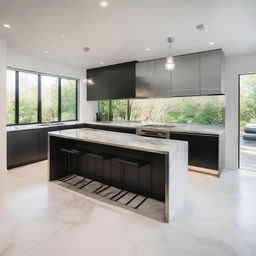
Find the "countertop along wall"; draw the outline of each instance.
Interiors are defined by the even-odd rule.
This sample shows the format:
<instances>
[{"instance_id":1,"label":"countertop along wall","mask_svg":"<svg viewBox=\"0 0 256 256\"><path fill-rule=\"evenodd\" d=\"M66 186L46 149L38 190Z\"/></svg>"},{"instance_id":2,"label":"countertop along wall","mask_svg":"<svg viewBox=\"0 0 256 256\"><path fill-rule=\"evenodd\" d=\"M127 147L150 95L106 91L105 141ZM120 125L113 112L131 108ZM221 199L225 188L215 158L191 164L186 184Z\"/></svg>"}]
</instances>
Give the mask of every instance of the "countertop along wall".
<instances>
[{"instance_id":1,"label":"countertop along wall","mask_svg":"<svg viewBox=\"0 0 256 256\"><path fill-rule=\"evenodd\" d=\"M0 173L6 170L6 85L6 50L6 42L5 40L0 38Z\"/></svg>"},{"instance_id":2,"label":"countertop along wall","mask_svg":"<svg viewBox=\"0 0 256 256\"><path fill-rule=\"evenodd\" d=\"M98 110L97 102L87 102L87 97L86 92L87 94L86 86L84 82L85 78L85 73L84 69L61 63L51 61L45 58L41 58L20 53L16 52L12 50L8 49L7 56L7 66L10 67L39 72L50 74L63 76L80 79L80 83L79 90L80 88L79 109L79 121L84 122L89 122L94 121L95 115Z\"/></svg>"}]
</instances>

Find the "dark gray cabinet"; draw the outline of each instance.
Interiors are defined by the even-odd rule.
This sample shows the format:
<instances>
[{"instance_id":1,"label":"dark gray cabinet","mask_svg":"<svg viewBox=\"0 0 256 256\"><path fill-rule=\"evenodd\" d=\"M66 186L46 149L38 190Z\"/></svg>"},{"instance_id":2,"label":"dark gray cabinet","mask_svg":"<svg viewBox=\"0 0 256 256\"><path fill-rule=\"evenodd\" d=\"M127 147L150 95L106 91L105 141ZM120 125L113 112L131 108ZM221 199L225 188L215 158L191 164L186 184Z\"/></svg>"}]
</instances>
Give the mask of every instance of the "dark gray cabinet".
<instances>
[{"instance_id":1,"label":"dark gray cabinet","mask_svg":"<svg viewBox=\"0 0 256 256\"><path fill-rule=\"evenodd\" d=\"M220 151L220 136L216 135L204 134L194 134L174 132L171 132L170 137L170 139L188 141L189 149L189 165L204 168L220 171L220 164L219 162L221 157L220 155L222 151Z\"/></svg>"},{"instance_id":2,"label":"dark gray cabinet","mask_svg":"<svg viewBox=\"0 0 256 256\"><path fill-rule=\"evenodd\" d=\"M8 132L7 135L7 165L8 169L27 164L32 163L36 161L40 158L40 131L38 130L27 130L25 131Z\"/></svg>"},{"instance_id":3,"label":"dark gray cabinet","mask_svg":"<svg viewBox=\"0 0 256 256\"><path fill-rule=\"evenodd\" d=\"M105 68L101 68L91 69L87 71L87 79L93 82L92 84L87 83L87 100L99 100L110 99L111 95L111 69L107 67L103 67Z\"/></svg>"},{"instance_id":4,"label":"dark gray cabinet","mask_svg":"<svg viewBox=\"0 0 256 256\"><path fill-rule=\"evenodd\" d=\"M165 59L159 59L155 60L138 63L136 65L136 97L140 98L155 97L167 97L171 95L171 72L165 70Z\"/></svg>"},{"instance_id":5,"label":"dark gray cabinet","mask_svg":"<svg viewBox=\"0 0 256 256\"><path fill-rule=\"evenodd\" d=\"M85 127L85 124L79 124L75 125L70 125L41 128L28 130L12 131L7 133L7 168L10 169L20 166L48 159L47 158L48 150L48 132L61 130L68 129L72 129Z\"/></svg>"},{"instance_id":6,"label":"dark gray cabinet","mask_svg":"<svg viewBox=\"0 0 256 256\"><path fill-rule=\"evenodd\" d=\"M87 83L87 100L91 101L94 100L101 100L118 99L135 98L135 66L136 62L128 62L126 63L118 64L109 66L101 67L87 70L87 79L93 83Z\"/></svg>"},{"instance_id":7,"label":"dark gray cabinet","mask_svg":"<svg viewBox=\"0 0 256 256\"><path fill-rule=\"evenodd\" d=\"M201 95L223 94L224 92L222 80L223 74L222 76L224 63L223 59L224 57L222 50L218 49L219 50L208 51L200 53L200 79Z\"/></svg>"},{"instance_id":8,"label":"dark gray cabinet","mask_svg":"<svg viewBox=\"0 0 256 256\"><path fill-rule=\"evenodd\" d=\"M139 98L150 97L150 84L148 78L148 62L141 62L136 64L136 97Z\"/></svg>"},{"instance_id":9,"label":"dark gray cabinet","mask_svg":"<svg viewBox=\"0 0 256 256\"><path fill-rule=\"evenodd\" d=\"M165 58L163 59L159 59L155 61L155 68L156 72L155 81L155 86L152 93L154 97L158 97L169 96L171 95L171 78L172 72L165 70L165 66L166 60Z\"/></svg>"},{"instance_id":10,"label":"dark gray cabinet","mask_svg":"<svg viewBox=\"0 0 256 256\"><path fill-rule=\"evenodd\" d=\"M221 49L178 56L174 57L175 64L176 66L174 71L166 71L165 66L166 58L142 62L136 64L136 98L161 97L175 97L207 95L215 95L224 94L223 81L224 55Z\"/></svg>"},{"instance_id":11,"label":"dark gray cabinet","mask_svg":"<svg viewBox=\"0 0 256 256\"><path fill-rule=\"evenodd\" d=\"M191 54L174 57L175 65L175 70L172 71L171 96L184 96L199 95L201 94L200 89L200 81L199 77L200 71L200 60L199 53L194 53L196 54Z\"/></svg>"}]
</instances>

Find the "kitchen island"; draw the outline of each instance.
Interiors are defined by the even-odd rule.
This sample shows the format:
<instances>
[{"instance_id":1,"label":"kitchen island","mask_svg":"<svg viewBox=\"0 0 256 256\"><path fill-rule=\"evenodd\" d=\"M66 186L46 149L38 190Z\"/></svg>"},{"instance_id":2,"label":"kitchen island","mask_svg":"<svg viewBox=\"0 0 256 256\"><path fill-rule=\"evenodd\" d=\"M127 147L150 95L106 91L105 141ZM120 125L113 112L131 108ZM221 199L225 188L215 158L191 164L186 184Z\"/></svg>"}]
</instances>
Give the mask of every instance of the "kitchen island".
<instances>
[{"instance_id":1,"label":"kitchen island","mask_svg":"<svg viewBox=\"0 0 256 256\"><path fill-rule=\"evenodd\" d=\"M49 181L62 179L73 175L77 175L99 181L110 186L114 186L123 191L130 191L148 197L163 201L165 206L164 215L164 221L169 222L181 208L186 198L188 165L188 143L184 141L168 140L137 136L132 134L128 134L84 128L85 129L78 129L58 131L49 133ZM101 190L96 189L98 193ZM105 189L102 184L101 188Z\"/></svg>"}]
</instances>

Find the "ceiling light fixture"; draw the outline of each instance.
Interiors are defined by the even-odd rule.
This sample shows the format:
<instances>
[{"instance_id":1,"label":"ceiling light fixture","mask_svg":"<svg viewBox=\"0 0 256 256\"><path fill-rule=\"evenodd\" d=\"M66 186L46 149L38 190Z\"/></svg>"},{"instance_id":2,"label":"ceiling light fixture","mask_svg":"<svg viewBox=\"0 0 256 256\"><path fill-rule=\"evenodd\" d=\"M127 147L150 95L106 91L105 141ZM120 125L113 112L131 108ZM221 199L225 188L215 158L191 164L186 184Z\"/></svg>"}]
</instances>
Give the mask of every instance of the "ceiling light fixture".
<instances>
[{"instance_id":1,"label":"ceiling light fixture","mask_svg":"<svg viewBox=\"0 0 256 256\"><path fill-rule=\"evenodd\" d=\"M199 24L194 27L199 31L203 31L205 29L204 24Z\"/></svg>"},{"instance_id":2,"label":"ceiling light fixture","mask_svg":"<svg viewBox=\"0 0 256 256\"><path fill-rule=\"evenodd\" d=\"M42 53L48 54L48 51L46 50Z\"/></svg>"},{"instance_id":3,"label":"ceiling light fixture","mask_svg":"<svg viewBox=\"0 0 256 256\"><path fill-rule=\"evenodd\" d=\"M104 7L108 6L108 2L106 1L101 1L100 5L103 7Z\"/></svg>"},{"instance_id":4,"label":"ceiling light fixture","mask_svg":"<svg viewBox=\"0 0 256 256\"><path fill-rule=\"evenodd\" d=\"M210 42L209 45L215 45L215 43L214 42Z\"/></svg>"},{"instance_id":5,"label":"ceiling light fixture","mask_svg":"<svg viewBox=\"0 0 256 256\"><path fill-rule=\"evenodd\" d=\"M3 27L7 28L11 28L11 25L9 24L3 24Z\"/></svg>"},{"instance_id":6,"label":"ceiling light fixture","mask_svg":"<svg viewBox=\"0 0 256 256\"><path fill-rule=\"evenodd\" d=\"M89 51L90 51L90 47L89 49L86 45L83 49L83 50L85 54L85 68L86 72L85 76L87 77L87 56L86 56ZM90 78L87 78L83 81L88 85L94 85L94 81Z\"/></svg>"},{"instance_id":7,"label":"ceiling light fixture","mask_svg":"<svg viewBox=\"0 0 256 256\"><path fill-rule=\"evenodd\" d=\"M150 51L151 49L150 48L146 48L146 51Z\"/></svg>"},{"instance_id":8,"label":"ceiling light fixture","mask_svg":"<svg viewBox=\"0 0 256 256\"><path fill-rule=\"evenodd\" d=\"M104 62L102 61L99 63L102 65L104 65Z\"/></svg>"},{"instance_id":9,"label":"ceiling light fixture","mask_svg":"<svg viewBox=\"0 0 256 256\"><path fill-rule=\"evenodd\" d=\"M166 58L165 69L166 70L170 71L175 69L175 64L174 59L172 55L171 55ZM172 43L174 42L174 38L170 37L167 40L169 44L170 49L170 53L171 51Z\"/></svg>"}]
</instances>

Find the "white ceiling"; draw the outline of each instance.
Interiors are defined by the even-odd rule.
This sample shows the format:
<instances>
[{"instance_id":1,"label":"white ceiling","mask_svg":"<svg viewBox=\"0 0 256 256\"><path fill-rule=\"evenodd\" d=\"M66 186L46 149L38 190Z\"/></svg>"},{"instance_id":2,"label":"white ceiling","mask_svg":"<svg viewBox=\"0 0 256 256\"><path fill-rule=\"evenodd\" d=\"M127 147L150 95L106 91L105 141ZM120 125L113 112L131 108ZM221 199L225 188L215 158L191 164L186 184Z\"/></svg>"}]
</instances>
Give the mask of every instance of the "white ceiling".
<instances>
[{"instance_id":1,"label":"white ceiling","mask_svg":"<svg viewBox=\"0 0 256 256\"><path fill-rule=\"evenodd\" d=\"M85 66L85 59L82 49L85 44L91 48L87 61L89 67L99 66L102 60L106 64L118 63L133 60L144 60L168 56L168 45L166 40L169 35L173 36L175 40L172 50L174 55L218 48L223 48L226 55L248 54L256 51L256 0L111 0L110 5L106 8L101 7L98 0L0 0L0 36L6 38L10 49L28 54L46 58L73 65L76 61L78 66ZM199 33L194 26L201 23L205 24L205 30ZM4 22L13 26L9 29L3 27ZM60 38L59 32L64 33L64 38ZM210 46L208 42L215 42L215 46ZM48 55L42 52L48 50ZM148 47L152 51L145 51Z\"/></svg>"}]
</instances>

